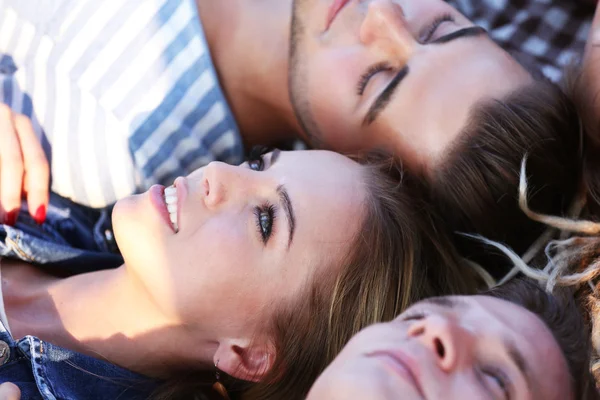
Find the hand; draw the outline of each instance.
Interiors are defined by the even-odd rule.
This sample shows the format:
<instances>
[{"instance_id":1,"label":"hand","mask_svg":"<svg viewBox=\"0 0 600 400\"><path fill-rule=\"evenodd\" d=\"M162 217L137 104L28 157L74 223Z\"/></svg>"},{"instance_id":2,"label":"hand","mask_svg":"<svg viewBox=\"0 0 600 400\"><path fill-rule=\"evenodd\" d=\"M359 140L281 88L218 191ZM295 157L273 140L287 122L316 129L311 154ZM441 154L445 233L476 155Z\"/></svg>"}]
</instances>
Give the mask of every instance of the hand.
<instances>
[{"instance_id":1,"label":"hand","mask_svg":"<svg viewBox=\"0 0 600 400\"><path fill-rule=\"evenodd\" d=\"M28 117L15 113L6 105L0 103L0 222L13 226L16 221L20 207L22 197L26 197L30 214L39 225L44 222L49 199L49 184L50 176L48 162L40 142L35 134L31 122Z\"/></svg>"},{"instance_id":2,"label":"hand","mask_svg":"<svg viewBox=\"0 0 600 400\"><path fill-rule=\"evenodd\" d=\"M21 396L21 393L19 388L15 384L8 382L0 384L0 400L20 400Z\"/></svg>"}]
</instances>

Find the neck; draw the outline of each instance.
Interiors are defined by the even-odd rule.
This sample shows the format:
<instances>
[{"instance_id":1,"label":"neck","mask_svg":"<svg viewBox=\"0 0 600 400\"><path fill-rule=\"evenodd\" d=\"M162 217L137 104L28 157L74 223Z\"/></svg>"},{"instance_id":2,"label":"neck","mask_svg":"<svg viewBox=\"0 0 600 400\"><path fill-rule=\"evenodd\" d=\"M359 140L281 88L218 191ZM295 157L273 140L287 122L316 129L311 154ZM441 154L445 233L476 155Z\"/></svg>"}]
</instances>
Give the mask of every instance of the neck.
<instances>
[{"instance_id":1,"label":"neck","mask_svg":"<svg viewBox=\"0 0 600 400\"><path fill-rule=\"evenodd\" d=\"M195 0L202 20L210 50L221 84L239 127L246 147L258 144L270 145L295 137L301 133L291 105L288 90L288 55L292 4L292 0Z\"/></svg>"},{"instance_id":2,"label":"neck","mask_svg":"<svg viewBox=\"0 0 600 400\"><path fill-rule=\"evenodd\" d=\"M188 367L211 366L216 344L197 335L193 339L183 324L162 314L136 279L130 276L125 267L112 270L89 273L61 279L50 276L31 266L13 265L3 261L2 272L2 287L7 316L13 336L17 338L27 335L33 335L52 343L93 357L103 359L120 366L145 375L156 377L166 377L175 370ZM192 354L189 349L197 349Z\"/></svg>"}]
</instances>

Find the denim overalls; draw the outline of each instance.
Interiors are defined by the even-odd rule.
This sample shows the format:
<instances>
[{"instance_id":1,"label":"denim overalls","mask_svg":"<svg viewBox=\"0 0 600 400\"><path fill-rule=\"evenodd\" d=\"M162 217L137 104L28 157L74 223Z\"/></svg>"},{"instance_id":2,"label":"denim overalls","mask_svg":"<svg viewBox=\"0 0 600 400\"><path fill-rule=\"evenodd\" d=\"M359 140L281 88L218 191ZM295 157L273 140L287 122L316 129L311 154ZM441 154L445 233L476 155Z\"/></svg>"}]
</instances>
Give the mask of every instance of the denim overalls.
<instances>
[{"instance_id":1,"label":"denim overalls","mask_svg":"<svg viewBox=\"0 0 600 400\"><path fill-rule=\"evenodd\" d=\"M13 382L22 390L22 399L87 399L146 399L157 386L157 382L104 361L56 346L29 335L16 342L0 321L0 382ZM77 205L52 193L46 221L42 227L38 226L23 208L15 227L0 225L0 256L13 258L34 263L44 269L53 269L67 273L88 272L94 269L113 268L121 265L122 261L112 234L110 216L111 209L95 210Z\"/></svg>"}]
</instances>

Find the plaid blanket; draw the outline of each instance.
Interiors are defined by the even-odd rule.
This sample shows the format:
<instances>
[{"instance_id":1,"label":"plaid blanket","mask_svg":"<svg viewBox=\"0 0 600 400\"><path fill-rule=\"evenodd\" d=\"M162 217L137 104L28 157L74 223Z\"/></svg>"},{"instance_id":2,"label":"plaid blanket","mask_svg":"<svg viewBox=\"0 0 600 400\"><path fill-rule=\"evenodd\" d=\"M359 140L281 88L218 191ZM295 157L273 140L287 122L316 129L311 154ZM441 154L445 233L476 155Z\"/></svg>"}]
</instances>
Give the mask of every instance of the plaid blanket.
<instances>
[{"instance_id":1,"label":"plaid blanket","mask_svg":"<svg viewBox=\"0 0 600 400\"><path fill-rule=\"evenodd\" d=\"M446 0L476 24L487 29L491 37L529 69L540 71L554 82L560 80L563 68L577 59L582 55L594 10L593 3L580 0Z\"/></svg>"}]
</instances>

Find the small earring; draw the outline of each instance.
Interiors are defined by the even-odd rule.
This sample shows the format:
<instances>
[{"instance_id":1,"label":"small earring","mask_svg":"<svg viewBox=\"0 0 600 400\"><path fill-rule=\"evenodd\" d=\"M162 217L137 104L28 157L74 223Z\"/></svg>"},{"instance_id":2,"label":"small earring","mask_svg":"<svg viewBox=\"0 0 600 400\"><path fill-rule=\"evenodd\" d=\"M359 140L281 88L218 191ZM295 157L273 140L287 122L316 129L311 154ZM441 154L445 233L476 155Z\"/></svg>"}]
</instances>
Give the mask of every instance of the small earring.
<instances>
[{"instance_id":1,"label":"small earring","mask_svg":"<svg viewBox=\"0 0 600 400\"><path fill-rule=\"evenodd\" d=\"M219 359L215 364L215 371L216 381L213 385L213 390L214 390L226 400L230 400L227 391L225 387L220 381L220 374L218 369L218 365Z\"/></svg>"}]
</instances>

